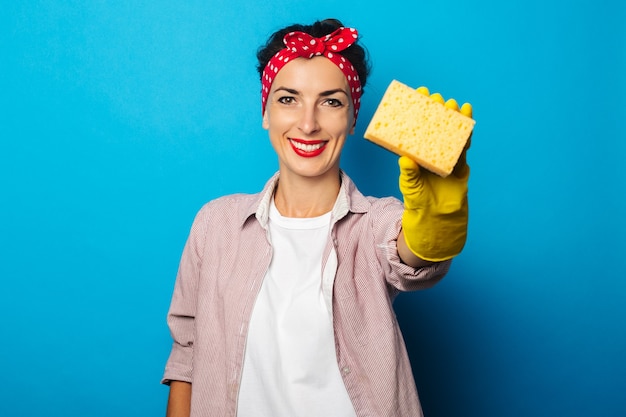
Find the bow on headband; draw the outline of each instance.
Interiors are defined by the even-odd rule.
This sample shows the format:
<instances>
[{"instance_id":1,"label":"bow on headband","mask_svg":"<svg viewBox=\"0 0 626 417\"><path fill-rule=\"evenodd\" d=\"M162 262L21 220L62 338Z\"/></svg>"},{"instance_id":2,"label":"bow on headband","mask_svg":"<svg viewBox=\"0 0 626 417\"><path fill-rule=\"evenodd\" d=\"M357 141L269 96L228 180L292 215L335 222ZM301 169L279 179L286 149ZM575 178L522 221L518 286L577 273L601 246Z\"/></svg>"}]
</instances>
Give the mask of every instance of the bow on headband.
<instances>
[{"instance_id":1,"label":"bow on headband","mask_svg":"<svg viewBox=\"0 0 626 417\"><path fill-rule=\"evenodd\" d=\"M355 122L360 108L361 86L358 74L354 67L348 60L338 53L346 49L356 42L358 35L357 29L341 27L330 34L320 38L316 38L304 32L290 32L283 38L286 48L279 51L270 59L263 72L262 79L262 110L264 114L270 89L277 73L290 61L300 57L310 59L316 56L324 56L336 65L343 73L349 85L353 104Z\"/></svg>"}]
</instances>

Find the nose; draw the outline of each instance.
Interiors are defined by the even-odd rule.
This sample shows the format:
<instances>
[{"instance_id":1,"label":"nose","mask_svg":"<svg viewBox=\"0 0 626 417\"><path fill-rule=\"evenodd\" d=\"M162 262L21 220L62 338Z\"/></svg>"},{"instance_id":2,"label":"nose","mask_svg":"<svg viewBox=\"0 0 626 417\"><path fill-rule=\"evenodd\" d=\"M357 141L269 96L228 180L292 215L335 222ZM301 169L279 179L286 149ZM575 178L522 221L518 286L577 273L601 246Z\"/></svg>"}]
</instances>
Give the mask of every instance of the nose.
<instances>
[{"instance_id":1,"label":"nose","mask_svg":"<svg viewBox=\"0 0 626 417\"><path fill-rule=\"evenodd\" d=\"M317 110L315 106L311 105L305 105L302 107L301 116L298 125L298 129L302 132L308 135L314 134L316 132L320 129L318 118Z\"/></svg>"}]
</instances>

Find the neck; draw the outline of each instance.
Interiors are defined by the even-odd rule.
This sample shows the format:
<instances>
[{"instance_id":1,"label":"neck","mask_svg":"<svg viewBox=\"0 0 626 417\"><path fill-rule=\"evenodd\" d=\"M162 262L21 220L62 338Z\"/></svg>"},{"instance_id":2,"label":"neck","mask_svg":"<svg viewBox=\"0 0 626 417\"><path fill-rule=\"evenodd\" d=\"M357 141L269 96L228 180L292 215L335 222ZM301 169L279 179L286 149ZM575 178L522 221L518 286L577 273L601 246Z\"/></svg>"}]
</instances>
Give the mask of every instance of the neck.
<instances>
[{"instance_id":1,"label":"neck","mask_svg":"<svg viewBox=\"0 0 626 417\"><path fill-rule=\"evenodd\" d=\"M331 211L335 203L341 184L339 173L337 171L336 175L328 175L325 179L299 177L295 178L286 176L281 176L276 188L274 198L275 204L279 212L286 217L304 218L320 216Z\"/></svg>"}]
</instances>

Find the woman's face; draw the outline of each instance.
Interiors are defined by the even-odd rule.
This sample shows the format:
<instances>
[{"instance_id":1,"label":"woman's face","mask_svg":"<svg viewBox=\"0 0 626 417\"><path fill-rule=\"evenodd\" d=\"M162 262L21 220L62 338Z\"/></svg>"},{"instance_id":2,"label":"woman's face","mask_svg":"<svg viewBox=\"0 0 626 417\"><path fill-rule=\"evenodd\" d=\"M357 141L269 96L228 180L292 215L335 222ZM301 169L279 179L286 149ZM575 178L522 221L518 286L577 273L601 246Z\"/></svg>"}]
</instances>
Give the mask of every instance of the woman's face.
<instances>
[{"instance_id":1,"label":"woman's face","mask_svg":"<svg viewBox=\"0 0 626 417\"><path fill-rule=\"evenodd\" d=\"M271 88L265 113L263 119L263 127L268 130L271 143L279 158L281 175L293 174L306 177L318 177L326 175L334 175L338 173L340 155L347 136L353 132L354 118L349 86L341 70L325 57L319 56L311 59L297 58L285 65L277 74Z\"/></svg>"}]
</instances>

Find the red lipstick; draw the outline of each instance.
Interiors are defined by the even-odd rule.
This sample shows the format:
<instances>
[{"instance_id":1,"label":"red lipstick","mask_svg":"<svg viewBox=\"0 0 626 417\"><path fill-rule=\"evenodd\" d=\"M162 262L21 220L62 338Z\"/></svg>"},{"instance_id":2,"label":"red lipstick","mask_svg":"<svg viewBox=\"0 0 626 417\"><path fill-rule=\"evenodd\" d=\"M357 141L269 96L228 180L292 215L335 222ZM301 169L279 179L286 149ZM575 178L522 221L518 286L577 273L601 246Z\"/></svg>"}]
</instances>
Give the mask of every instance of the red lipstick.
<instances>
[{"instance_id":1,"label":"red lipstick","mask_svg":"<svg viewBox=\"0 0 626 417\"><path fill-rule=\"evenodd\" d=\"M293 150L299 156L308 158L317 156L321 154L324 150L327 142L322 140L308 141L300 139L293 139L293 138L289 140Z\"/></svg>"}]
</instances>

